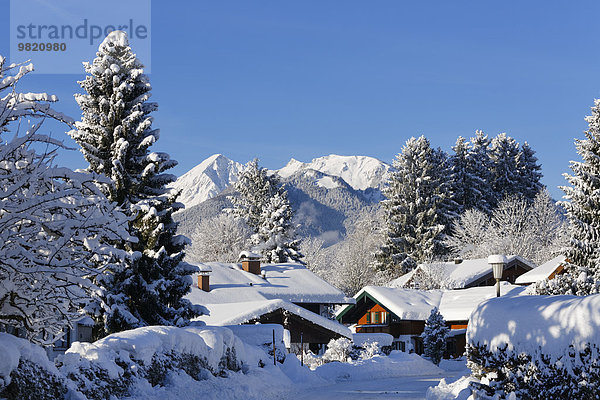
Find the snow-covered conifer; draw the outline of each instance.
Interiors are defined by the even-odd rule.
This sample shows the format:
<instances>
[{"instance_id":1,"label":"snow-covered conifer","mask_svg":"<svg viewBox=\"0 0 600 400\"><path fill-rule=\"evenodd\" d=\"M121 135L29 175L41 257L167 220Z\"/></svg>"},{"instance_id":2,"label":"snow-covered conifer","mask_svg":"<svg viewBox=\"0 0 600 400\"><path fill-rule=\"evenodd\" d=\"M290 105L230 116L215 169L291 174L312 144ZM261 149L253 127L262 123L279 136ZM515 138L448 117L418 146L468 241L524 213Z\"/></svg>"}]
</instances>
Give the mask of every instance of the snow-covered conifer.
<instances>
[{"instance_id":1,"label":"snow-covered conifer","mask_svg":"<svg viewBox=\"0 0 600 400\"><path fill-rule=\"evenodd\" d=\"M470 142L466 141L463 137L459 137L452 148L454 153L450 156L449 161L451 173L449 181L452 189L452 198L457 204L457 211L459 215L466 210L474 208L483 210L487 212L489 208L487 204L485 189L488 184L483 180L488 172L484 173L479 169L484 165L484 161L477 158L483 156L487 157L487 154L481 154L474 152ZM478 140L481 145L481 137Z\"/></svg>"},{"instance_id":2,"label":"snow-covered conifer","mask_svg":"<svg viewBox=\"0 0 600 400\"><path fill-rule=\"evenodd\" d=\"M496 197L494 205L508 195L521 194L521 184L519 169L517 161L520 153L519 144L511 137L502 132L492 140L490 148L490 156L492 161L491 174L491 182L493 191Z\"/></svg>"},{"instance_id":3,"label":"snow-covered conifer","mask_svg":"<svg viewBox=\"0 0 600 400\"><path fill-rule=\"evenodd\" d=\"M455 198L455 187L452 180L452 166L447 153L440 148L432 150L432 183L436 188L436 192L440 199L438 208L436 211L438 215L438 222L444 226L443 234L446 235L454 219L458 217L460 213L460 207ZM446 248L442 245L438 249L436 255L442 255L446 253Z\"/></svg>"},{"instance_id":4,"label":"snow-covered conifer","mask_svg":"<svg viewBox=\"0 0 600 400\"><path fill-rule=\"evenodd\" d=\"M396 158L393 163L395 170L390 175L387 186L384 190L385 199L382 203L384 208L386 225L384 242L376 256L378 270L392 270L397 275L403 274L413 269L420 262L431 259L436 255L443 254L445 248L442 243L442 233L446 227L440 222L439 207L444 198L437 185L439 181L434 160L434 151L425 137L421 136L417 139L413 137L407 141L402 151Z\"/></svg>"},{"instance_id":5,"label":"snow-covered conifer","mask_svg":"<svg viewBox=\"0 0 600 400\"><path fill-rule=\"evenodd\" d=\"M293 214L291 206L287 197L287 192L280 188L268 201L260 216L261 220L258 231L250 238L254 249L260 251L265 262L272 263L300 262L302 255L299 250L300 241L296 236L295 228L292 222Z\"/></svg>"},{"instance_id":6,"label":"snow-covered conifer","mask_svg":"<svg viewBox=\"0 0 600 400\"><path fill-rule=\"evenodd\" d=\"M496 202L496 198L492 186L493 181L492 176L492 161L490 157L490 141L487 135L479 129L470 140L470 149L468 155L468 165L474 180L474 186L468 187L472 191L470 200L467 196L467 203L464 209L476 208L489 214Z\"/></svg>"},{"instance_id":7,"label":"snow-covered conifer","mask_svg":"<svg viewBox=\"0 0 600 400\"><path fill-rule=\"evenodd\" d=\"M563 294L585 295L599 293L600 289L600 150L600 99L596 99L592 108L592 114L586 117L589 127L585 134L585 139L576 139L575 144L582 161L571 161L571 168L574 175L564 174L570 185L562 187L567 201L562 203L565 209L569 223L570 242L565 254L570 262L563 275L559 275L555 279L539 284L536 292L540 294Z\"/></svg>"},{"instance_id":8,"label":"snow-covered conifer","mask_svg":"<svg viewBox=\"0 0 600 400\"><path fill-rule=\"evenodd\" d=\"M175 176L164 172L178 164L165 153L148 151L159 137L159 131L152 128L152 112L157 109L157 104L149 101L151 94L151 86L140 62L130 48L126 33L114 30L101 44L93 63L84 63L87 77L79 83L86 93L75 95L82 112L82 118L70 134L81 147L82 152L89 165L88 170L110 177L110 184L102 186L110 200L117 202L124 212L131 217L129 231L139 239L132 249L142 254L126 270L114 273L102 282L108 302L114 301L125 306L113 307L105 317L106 332L113 332L140 326L156 324L165 325L182 324L201 311L183 297L190 289L192 281L190 274L197 269L182 261L187 238L174 234L178 225L172 220L172 213L184 206L176 202L177 193L165 186L175 180Z\"/></svg>"},{"instance_id":9,"label":"snow-covered conifer","mask_svg":"<svg viewBox=\"0 0 600 400\"><path fill-rule=\"evenodd\" d=\"M431 312L429 317L425 322L425 327L421 337L423 338L424 350L424 355L430 359L434 364L439 365L446 347L446 340L449 333L449 329L446 325L446 323L436 306Z\"/></svg>"},{"instance_id":10,"label":"snow-covered conifer","mask_svg":"<svg viewBox=\"0 0 600 400\"><path fill-rule=\"evenodd\" d=\"M229 210L233 215L244 220L254 232L251 238L250 242L254 250L261 253L266 262L277 263L300 261L303 256L299 250L300 242L297 238L295 227L292 223L293 211L289 202L285 189L281 187L276 176L268 174L266 169L259 166L258 159L250 161L235 184L236 195L230 197L234 207Z\"/></svg>"},{"instance_id":11,"label":"snow-covered conifer","mask_svg":"<svg viewBox=\"0 0 600 400\"><path fill-rule=\"evenodd\" d=\"M534 200L539 192L544 189L544 185L540 181L542 174L540 165L534 151L527 142L524 142L520 149L517 159L517 165L519 180L519 192L529 201L534 201Z\"/></svg>"},{"instance_id":12,"label":"snow-covered conifer","mask_svg":"<svg viewBox=\"0 0 600 400\"><path fill-rule=\"evenodd\" d=\"M236 217L241 218L246 221L250 228L257 232L263 221L262 214L270 200L278 191L279 183L275 176L269 176L266 169L260 167L258 159L254 159L246 165L234 187L238 195L229 197L234 205L231 211Z\"/></svg>"}]
</instances>

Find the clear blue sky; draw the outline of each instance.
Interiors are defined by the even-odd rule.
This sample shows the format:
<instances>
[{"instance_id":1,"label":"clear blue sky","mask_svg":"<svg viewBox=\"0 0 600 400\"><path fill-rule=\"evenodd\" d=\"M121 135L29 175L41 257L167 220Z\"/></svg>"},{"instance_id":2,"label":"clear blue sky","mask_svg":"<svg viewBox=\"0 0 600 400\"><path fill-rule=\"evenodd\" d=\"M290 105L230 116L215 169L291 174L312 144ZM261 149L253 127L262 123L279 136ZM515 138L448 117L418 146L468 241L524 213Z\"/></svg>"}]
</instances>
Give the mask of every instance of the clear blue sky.
<instances>
[{"instance_id":1,"label":"clear blue sky","mask_svg":"<svg viewBox=\"0 0 600 400\"><path fill-rule=\"evenodd\" d=\"M410 136L425 134L433 144L449 150L458 135L469 136L478 128L493 136L503 131L533 146L543 166L544 182L557 199L563 193L555 187L566 183L560 174L568 171L569 160L577 158L572 139L582 136L587 124L583 119L600 93L600 36L597 29L600 18L600 1L565 2L537 1L520 2L446 1L411 2L389 1L152 1L152 71L153 99L159 103L154 126L161 129L161 139L152 149L167 152L181 163L174 171L178 176L216 152L243 163L257 156L267 168L280 168L292 157L304 161L327 154L368 155L390 162ZM80 114L72 94L80 90L76 82L82 75L30 75L20 90L41 90L59 95L61 102L54 107L78 119ZM79 153L63 155L60 161L74 168L86 165ZM0 54L8 48L7 32L0 38ZM68 139L60 127L51 127L54 137ZM4 12L0 24L6 29L8 16ZM8 0L1 0L7 9Z\"/></svg>"}]
</instances>

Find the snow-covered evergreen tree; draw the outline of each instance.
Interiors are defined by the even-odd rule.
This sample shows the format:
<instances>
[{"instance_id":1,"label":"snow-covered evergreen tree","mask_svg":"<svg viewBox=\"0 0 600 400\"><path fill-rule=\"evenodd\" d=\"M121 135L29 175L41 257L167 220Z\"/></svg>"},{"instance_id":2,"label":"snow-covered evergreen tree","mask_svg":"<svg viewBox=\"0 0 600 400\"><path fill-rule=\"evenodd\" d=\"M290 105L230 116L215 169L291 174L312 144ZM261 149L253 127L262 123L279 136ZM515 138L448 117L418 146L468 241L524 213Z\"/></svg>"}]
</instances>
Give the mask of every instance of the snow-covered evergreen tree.
<instances>
[{"instance_id":1,"label":"snow-covered evergreen tree","mask_svg":"<svg viewBox=\"0 0 600 400\"><path fill-rule=\"evenodd\" d=\"M251 238L250 243L254 250L261 253L265 261L271 263L300 262L303 257L299 250L300 241L297 237L295 227L292 223L293 211L289 202L285 189L281 187L276 176L268 174L266 169L259 166L258 159L253 159L246 167L235 184L237 195L230 197L234 207L229 210L233 215L244 220L254 232Z\"/></svg>"},{"instance_id":2,"label":"snow-covered evergreen tree","mask_svg":"<svg viewBox=\"0 0 600 400\"><path fill-rule=\"evenodd\" d=\"M453 147L453 154L449 157L449 162L451 174L449 180L452 191L452 199L457 203L457 213L460 214L466 210L474 208L488 212L489 208L486 198L486 187L490 185L483 180L490 172L481 170L487 163L478 158L488 157L486 153L481 153L475 152L470 142L466 141L463 137L459 137ZM481 146L482 138L477 137L473 139ZM477 147L478 151L483 147Z\"/></svg>"},{"instance_id":3,"label":"snow-covered evergreen tree","mask_svg":"<svg viewBox=\"0 0 600 400\"><path fill-rule=\"evenodd\" d=\"M440 205L444 199L444 194L438 189L439 177L434 160L434 151L425 137L421 136L417 139L413 137L407 141L402 151L396 158L393 163L395 170L390 175L387 187L383 191L386 198L382 203L385 211L386 226L384 243L376 255L378 269L394 271L395 275L401 275L413 269L420 262L431 259L436 255L443 254L445 250L442 233L446 227L440 222Z\"/></svg>"},{"instance_id":4,"label":"snow-covered evergreen tree","mask_svg":"<svg viewBox=\"0 0 600 400\"><path fill-rule=\"evenodd\" d=\"M82 118L70 134L80 146L85 159L89 162L88 170L105 175L111 179L110 184L102 186L110 200L116 202L131 219L128 230L139 239L132 249L142 254L124 271L113 271L98 283L106 293L106 302L111 306L105 317L105 329L108 333L145 325L182 325L201 310L182 297L189 291L192 282L191 275L197 269L182 261L187 238L175 235L177 225L172 218L172 213L183 206L175 201L178 193L165 186L176 179L174 175L163 173L177 164L168 154L148 151L159 137L159 131L152 128L152 112L157 109L157 103L149 102L151 87L142 65L130 48L126 33L114 30L102 43L93 62L84 64L88 75L79 83L86 93L75 96L82 111Z\"/></svg>"},{"instance_id":5,"label":"snow-covered evergreen tree","mask_svg":"<svg viewBox=\"0 0 600 400\"><path fill-rule=\"evenodd\" d=\"M430 359L434 364L438 365L443 357L443 354L446 348L446 340L449 333L449 329L446 325L446 321L445 321L436 306L431 312L429 317L425 322L425 327L421 337L423 338L424 350L424 355Z\"/></svg>"},{"instance_id":6,"label":"snow-covered evergreen tree","mask_svg":"<svg viewBox=\"0 0 600 400\"><path fill-rule=\"evenodd\" d=\"M440 199L439 206L437 212L439 218L438 222L444 226L443 234L446 235L454 219L460 215L460 206L455 199L455 186L452 180L452 167L451 162L447 154L440 148L432 150L432 159L433 169L432 184L436 187L436 191ZM446 253L446 248L442 245L436 254L441 256Z\"/></svg>"},{"instance_id":7,"label":"snow-covered evergreen tree","mask_svg":"<svg viewBox=\"0 0 600 400\"><path fill-rule=\"evenodd\" d=\"M471 190L471 198L466 197L465 209L474 208L490 213L496 202L496 197L493 190L492 167L492 161L490 157L490 141L487 135L482 131L478 130L470 140L470 149L468 155L468 165L474 180L474 184L467 189Z\"/></svg>"},{"instance_id":8,"label":"snow-covered evergreen tree","mask_svg":"<svg viewBox=\"0 0 600 400\"><path fill-rule=\"evenodd\" d=\"M508 195L521 194L521 182L518 161L520 152L519 145L514 139L505 133L501 133L492 140L490 148L490 157L492 161L491 176L492 189L496 197L494 205L496 204Z\"/></svg>"},{"instance_id":9,"label":"snow-covered evergreen tree","mask_svg":"<svg viewBox=\"0 0 600 400\"><path fill-rule=\"evenodd\" d=\"M519 177L519 192L529 201L534 201L534 200L539 192L544 189L544 185L540 181L542 174L540 165L534 151L527 142L524 142L520 149L517 159L517 166Z\"/></svg>"},{"instance_id":10,"label":"snow-covered evergreen tree","mask_svg":"<svg viewBox=\"0 0 600 400\"><path fill-rule=\"evenodd\" d=\"M24 330L31 341L48 345L61 337L64 328L70 325L79 315L80 308L85 304L105 305L92 300L97 290L90 280L107 268L120 268L130 254L115 249L110 243L123 242L131 239L126 231L127 220L101 192L96 185L101 177L54 166L54 159L62 143L38 132L40 124L30 126L30 130L20 137L17 131L11 140L2 139L0 149L0 324ZM23 117L52 117L64 122L73 122L69 118L51 109L47 101L57 101L56 97L41 93L19 94L14 86L22 77L33 69L32 65L14 65L4 68L4 59L0 57L0 132L10 132L12 121L23 121ZM35 151L41 146L46 150L41 155ZM19 71L11 75L11 70L17 67Z\"/></svg>"},{"instance_id":11,"label":"snow-covered evergreen tree","mask_svg":"<svg viewBox=\"0 0 600 400\"><path fill-rule=\"evenodd\" d=\"M600 121L600 99L596 99L592 108L592 114L586 117L589 127L585 134L585 139L576 139L575 144L582 161L571 161L571 168L574 175L564 174L570 185L562 187L567 201L562 203L566 211L569 223L570 243L565 254L570 263L565 269L565 273L552 280L538 284L537 293L542 294L565 294L584 295L600 293Z\"/></svg>"},{"instance_id":12,"label":"snow-covered evergreen tree","mask_svg":"<svg viewBox=\"0 0 600 400\"><path fill-rule=\"evenodd\" d=\"M254 159L248 163L238 180L234 185L235 190L239 195L229 197L234 206L230 211L237 217L246 221L248 225L254 232L258 231L263 222L262 214L270 200L279 190L279 182L275 176L269 176L266 169L259 166L258 159Z\"/></svg>"},{"instance_id":13,"label":"snow-covered evergreen tree","mask_svg":"<svg viewBox=\"0 0 600 400\"><path fill-rule=\"evenodd\" d=\"M254 251L258 250L262 254L264 262L271 263L301 262L302 255L299 250L300 240L296 238L295 228L292 223L293 213L285 190L279 189L268 201L261 214L261 222L258 231L251 238Z\"/></svg>"}]
</instances>

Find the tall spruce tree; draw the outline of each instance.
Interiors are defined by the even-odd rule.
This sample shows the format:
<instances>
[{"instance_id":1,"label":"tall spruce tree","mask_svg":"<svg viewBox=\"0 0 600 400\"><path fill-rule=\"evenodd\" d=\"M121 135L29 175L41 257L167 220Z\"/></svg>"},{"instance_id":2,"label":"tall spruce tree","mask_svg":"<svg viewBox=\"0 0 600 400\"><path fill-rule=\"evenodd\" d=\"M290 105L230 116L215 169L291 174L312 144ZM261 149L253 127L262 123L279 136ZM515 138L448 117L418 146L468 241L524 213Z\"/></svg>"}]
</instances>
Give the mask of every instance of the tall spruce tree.
<instances>
[{"instance_id":1,"label":"tall spruce tree","mask_svg":"<svg viewBox=\"0 0 600 400\"><path fill-rule=\"evenodd\" d=\"M514 139L505 133L501 133L491 141L490 154L492 162L492 188L495 195L495 199L494 206L506 196L520 193L520 180L519 169L517 164L517 160L520 152L519 145Z\"/></svg>"},{"instance_id":2,"label":"tall spruce tree","mask_svg":"<svg viewBox=\"0 0 600 400\"><path fill-rule=\"evenodd\" d=\"M256 233L262 224L263 220L262 214L270 200L278 191L279 182L275 176L269 176L266 169L259 166L259 159L254 159L248 163L242 172L238 180L234 185L237 194L229 197L234 206L230 211L237 217L245 220L249 227Z\"/></svg>"},{"instance_id":3,"label":"tall spruce tree","mask_svg":"<svg viewBox=\"0 0 600 400\"><path fill-rule=\"evenodd\" d=\"M106 175L112 182L102 187L109 199L116 202L130 218L129 232L138 238L132 249L139 255L128 268L105 275L98 283L103 288L109 307L104 317L104 334L146 325L182 325L202 310L182 297L189 292L192 281L191 274L197 269L183 261L186 238L175 234L177 225L172 218L172 213L183 206L175 201L178 194L165 186L175 180L175 175L163 173L177 164L168 154L148 151L159 137L159 130L151 128L153 119L150 114L157 109L157 104L149 101L151 94L151 86L140 62L130 48L126 33L115 30L102 42L93 63L85 63L86 78L79 83L86 93L74 96L82 111L82 118L70 134L79 145L85 158L89 163L88 170Z\"/></svg>"},{"instance_id":4,"label":"tall spruce tree","mask_svg":"<svg viewBox=\"0 0 600 400\"><path fill-rule=\"evenodd\" d=\"M517 159L517 165L519 180L519 190L523 197L530 202L533 202L540 191L544 190L544 186L540 181L542 174L540 165L534 151L527 142L524 142L520 149Z\"/></svg>"},{"instance_id":5,"label":"tall spruce tree","mask_svg":"<svg viewBox=\"0 0 600 400\"><path fill-rule=\"evenodd\" d=\"M451 161L447 153L440 148L432 150L433 175L432 180L433 185L435 185L437 194L440 198L439 207L437 211L439 217L439 221L444 227L443 231L444 235L448 234L452 223L460 214L460 206L456 200L456 186L452 180L453 177ZM445 246L440 245L436 255L443 255L447 253Z\"/></svg>"},{"instance_id":6,"label":"tall spruce tree","mask_svg":"<svg viewBox=\"0 0 600 400\"><path fill-rule=\"evenodd\" d=\"M487 212L488 210L485 193L485 188L487 184L483 179L483 174L477 169L483 164L476 159L470 142L466 141L463 137L459 137L452 148L453 153L450 157L449 162L451 171L450 182L452 189L452 195L454 200L457 204L457 210L460 215L466 210L471 209L478 209Z\"/></svg>"},{"instance_id":7,"label":"tall spruce tree","mask_svg":"<svg viewBox=\"0 0 600 400\"><path fill-rule=\"evenodd\" d=\"M281 263L294 261L301 262L302 255L299 250L300 241L296 237L295 228L292 223L293 212L285 190L280 184L276 176L268 174L267 170L259 166L258 159L253 159L246 167L235 184L237 195L230 197L234 207L230 210L236 217L244 220L254 233L251 238L250 243L255 251L260 252L266 262L275 263Z\"/></svg>"},{"instance_id":8,"label":"tall spruce tree","mask_svg":"<svg viewBox=\"0 0 600 400\"><path fill-rule=\"evenodd\" d=\"M253 245L262 253L265 262L272 263L283 263L295 261L300 261L302 255L299 250L300 240L296 238L296 234L292 222L293 212L285 190L281 189L271 197L261 214L261 222L258 230L251 238Z\"/></svg>"},{"instance_id":9,"label":"tall spruce tree","mask_svg":"<svg viewBox=\"0 0 600 400\"><path fill-rule=\"evenodd\" d=\"M493 190L492 183L492 161L490 157L490 141L487 135L479 129L470 140L470 150L468 156L468 161L469 168L473 175L475 182L475 186L470 188L472 197L468 202L469 205L464 208L475 208L489 214L496 203L496 197ZM473 190L476 186L477 190Z\"/></svg>"},{"instance_id":10,"label":"tall spruce tree","mask_svg":"<svg viewBox=\"0 0 600 400\"><path fill-rule=\"evenodd\" d=\"M547 280L537 283L535 290L537 294L571 294L580 296L600 293L600 99L596 99L592 108L592 114L586 117L589 126L585 134L585 139L575 139L575 144L582 161L571 161L572 175L564 174L570 186L560 187L565 193L566 202L561 203L565 208L569 224L570 242L565 255L570 262L565 268L565 272L551 280Z\"/></svg>"},{"instance_id":11,"label":"tall spruce tree","mask_svg":"<svg viewBox=\"0 0 600 400\"><path fill-rule=\"evenodd\" d=\"M396 276L411 271L419 262L423 262L445 252L445 247L441 242L443 238L442 233L445 227L440 221L440 205L444 199L444 195L438 186L439 178L436 168L434 151L425 137L421 136L417 139L413 137L407 141L402 151L396 158L393 163L395 170L390 175L387 186L384 190L385 200L381 201L385 211L386 228L384 242L376 254L376 265L381 270L392 271Z\"/></svg>"}]
</instances>

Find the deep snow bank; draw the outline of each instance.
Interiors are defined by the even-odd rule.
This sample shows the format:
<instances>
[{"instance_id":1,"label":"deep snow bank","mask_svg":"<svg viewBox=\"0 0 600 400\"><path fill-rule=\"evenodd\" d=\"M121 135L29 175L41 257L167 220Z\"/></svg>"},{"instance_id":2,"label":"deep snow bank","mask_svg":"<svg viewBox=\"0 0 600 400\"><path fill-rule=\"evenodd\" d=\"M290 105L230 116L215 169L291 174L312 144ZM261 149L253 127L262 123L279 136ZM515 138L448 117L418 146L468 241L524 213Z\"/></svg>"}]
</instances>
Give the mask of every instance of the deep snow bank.
<instances>
[{"instance_id":1,"label":"deep snow bank","mask_svg":"<svg viewBox=\"0 0 600 400\"><path fill-rule=\"evenodd\" d=\"M525 352L529 354L540 353L550 356L555 360L564 355L569 347L573 346L575 350L581 351L590 344L600 345L600 294L585 297L569 296L523 296L508 298L503 297L491 299L483 302L472 313L467 330L467 343L474 345L486 346L488 350L494 352L503 347L519 352Z\"/></svg>"},{"instance_id":2,"label":"deep snow bank","mask_svg":"<svg viewBox=\"0 0 600 400\"><path fill-rule=\"evenodd\" d=\"M367 380L409 375L437 375L443 371L415 354L392 352L389 357L381 356L349 363L331 362L313 371L302 365L295 355L289 353L283 361L273 365L272 356L265 349L272 349L272 344L265 346L276 328L276 350L282 347L283 329L270 326L258 325L234 329L253 344L245 342L226 327L191 327L183 328L159 326L140 328L111 335L94 343L76 343L62 356L56 358L56 365L48 360L43 349L24 340L5 334L0 335L0 398L25 400L66 399L72 400L119 399L139 400L144 399L169 400L196 399L275 399L288 398L308 387L314 387L346 380ZM13 384L10 392L6 390L11 379L19 385Z\"/></svg>"},{"instance_id":3,"label":"deep snow bank","mask_svg":"<svg viewBox=\"0 0 600 400\"><path fill-rule=\"evenodd\" d=\"M536 296L506 297L491 299L480 304L471 315L467 332L467 346L466 350L468 365L472 371L471 376L449 384L442 380L438 386L428 390L427 399L474 398L514 399L522 398L541 399L585 399L596 398L600 385L600 294L585 297L567 296Z\"/></svg>"}]
</instances>

